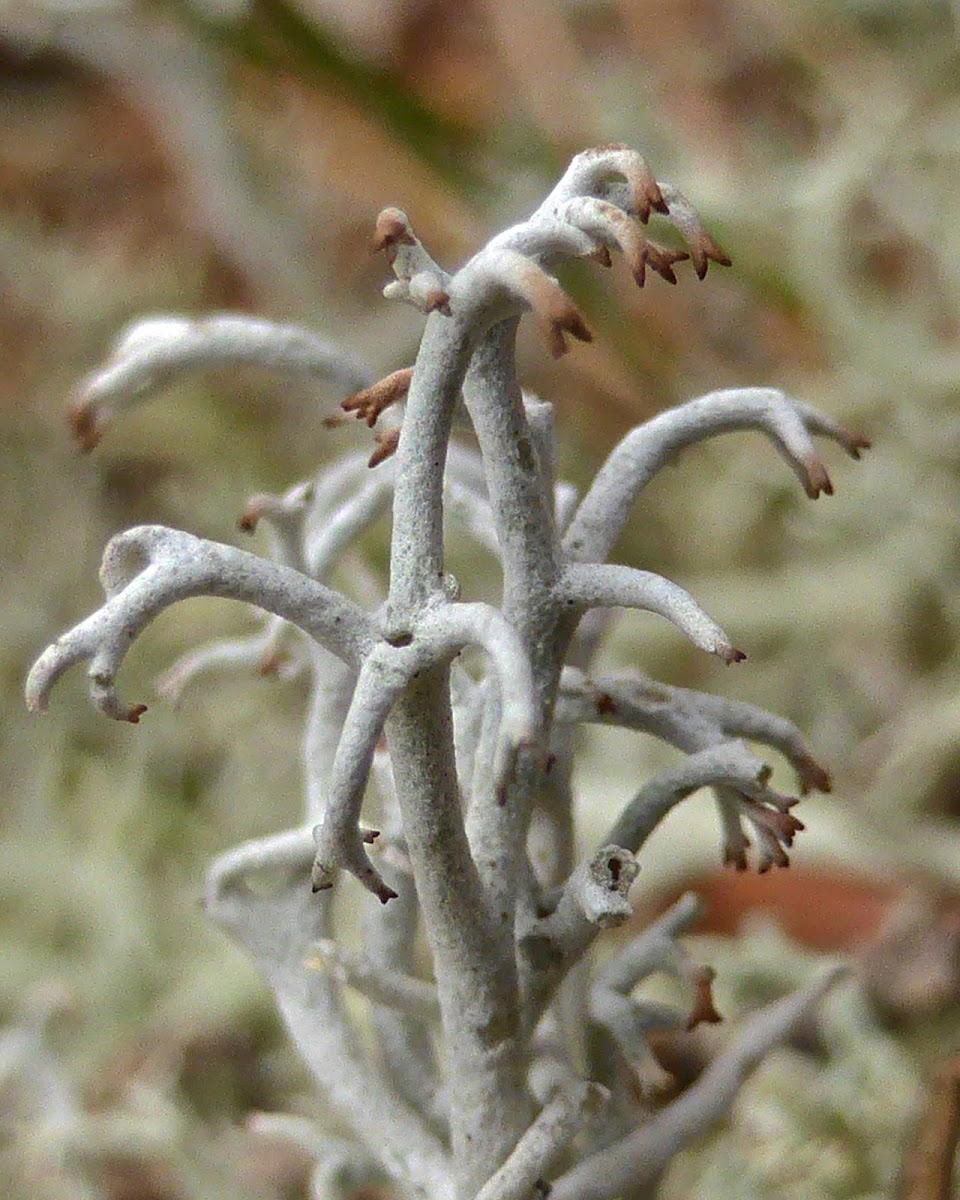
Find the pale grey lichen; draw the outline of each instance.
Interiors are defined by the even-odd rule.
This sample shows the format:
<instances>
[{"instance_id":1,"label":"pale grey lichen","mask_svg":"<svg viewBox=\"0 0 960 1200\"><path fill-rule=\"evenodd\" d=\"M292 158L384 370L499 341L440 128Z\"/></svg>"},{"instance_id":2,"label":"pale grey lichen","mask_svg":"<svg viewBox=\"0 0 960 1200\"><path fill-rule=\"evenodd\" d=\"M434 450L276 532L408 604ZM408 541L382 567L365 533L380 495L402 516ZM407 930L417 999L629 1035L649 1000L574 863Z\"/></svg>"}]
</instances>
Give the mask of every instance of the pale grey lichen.
<instances>
[{"instance_id":1,"label":"pale grey lichen","mask_svg":"<svg viewBox=\"0 0 960 1200\"><path fill-rule=\"evenodd\" d=\"M694 917L686 899L591 976L581 965L600 931L630 920L630 893L649 835L667 812L700 788L713 786L720 807L726 859L744 868L750 828L761 869L782 864L800 824L742 738L776 748L796 767L802 791L830 784L792 725L757 709L643 679L588 675L602 622L588 615L610 607L638 607L664 616L698 647L731 663L745 657L682 587L655 574L605 562L646 482L679 450L717 434L756 429L771 439L812 498L833 488L811 438L825 435L856 457L866 440L773 388L714 392L641 425L615 447L581 501L556 479L551 407L522 393L516 377L514 340L519 319L531 311L555 357L592 335L551 270L566 257L609 263L620 252L641 286L648 267L670 282L687 256L702 279L710 262L730 263L686 199L625 146L606 146L580 154L534 215L497 236L456 272L436 265L400 209L386 209L376 223L375 248L386 252L397 278L384 291L428 314L417 362L371 385L372 375L306 330L240 317L154 319L129 329L83 386L73 411L74 431L89 450L111 418L183 370L251 363L308 378L322 372L352 391L344 407L372 427L389 406L397 419L373 452L374 474L357 452L283 495L253 497L240 527L268 526L273 560L154 525L114 537L103 556L104 607L46 649L29 675L26 701L41 711L55 682L70 666L88 660L90 697L106 715L137 723L145 708L120 701L114 682L127 651L149 622L179 600L205 594L241 600L269 613L261 633L198 651L175 666L162 687L173 698L197 672L219 663L277 669L283 659L308 675L312 697L304 736L305 825L227 852L210 867L205 895L208 914L251 953L270 983L286 1026L349 1136L324 1139L290 1117L257 1120L313 1148L319 1181L390 1179L400 1193L440 1199L519 1200L552 1185L560 1200L651 1196L671 1157L727 1111L748 1071L816 1007L835 970L754 1016L690 1089L652 1115L637 1106L658 1073L646 1035L715 1019L709 968L693 962L675 941ZM598 720L655 735L687 755L628 798L597 848L575 861L572 730ZM324 582L348 546L389 508L393 515L386 593L364 577L359 603ZM444 566L445 513L501 564L501 605L465 599ZM344 944L330 894L345 871L384 903L353 897L363 914L363 949ZM689 1013L633 999L636 983L657 970L674 974L693 992ZM342 989L357 990L371 1004L373 1048L359 1036ZM654 212L672 222L688 244L684 252L657 245L644 230ZM451 441L455 420L464 410L477 436L477 452ZM421 929L432 957L433 982L420 978L414 949ZM359 823L372 780L379 801L378 830ZM469 646L481 650L479 667L456 661ZM267 871L274 887L249 885Z\"/></svg>"}]
</instances>

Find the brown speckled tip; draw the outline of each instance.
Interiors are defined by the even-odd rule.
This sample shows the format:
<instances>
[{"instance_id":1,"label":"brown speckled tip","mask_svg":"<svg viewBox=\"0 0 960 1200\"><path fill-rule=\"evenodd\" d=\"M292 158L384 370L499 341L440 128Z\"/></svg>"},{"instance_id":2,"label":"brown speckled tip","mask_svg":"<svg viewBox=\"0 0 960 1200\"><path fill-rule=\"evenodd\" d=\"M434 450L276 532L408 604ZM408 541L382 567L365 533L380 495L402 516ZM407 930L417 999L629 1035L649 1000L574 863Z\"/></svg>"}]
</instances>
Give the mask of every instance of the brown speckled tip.
<instances>
[{"instance_id":1,"label":"brown speckled tip","mask_svg":"<svg viewBox=\"0 0 960 1200\"><path fill-rule=\"evenodd\" d=\"M82 453L90 453L97 447L101 440L102 435L97 423L96 409L78 401L68 409L67 418L73 442Z\"/></svg>"},{"instance_id":2,"label":"brown speckled tip","mask_svg":"<svg viewBox=\"0 0 960 1200\"><path fill-rule=\"evenodd\" d=\"M375 436L376 448L368 460L368 467L374 468L396 453L399 444L401 429L397 427L388 431L378 432Z\"/></svg>"},{"instance_id":3,"label":"brown speckled tip","mask_svg":"<svg viewBox=\"0 0 960 1200\"><path fill-rule=\"evenodd\" d=\"M716 1009L712 993L712 985L715 978L715 972L711 967L705 966L698 969L693 979L694 989L694 1001L686 1025L686 1031L691 1031L701 1024L714 1024L723 1022L723 1017Z\"/></svg>"},{"instance_id":4,"label":"brown speckled tip","mask_svg":"<svg viewBox=\"0 0 960 1200\"><path fill-rule=\"evenodd\" d=\"M728 665L732 665L746 660L747 656L746 653L731 646L725 646L718 649L715 653Z\"/></svg>"},{"instance_id":5,"label":"brown speckled tip","mask_svg":"<svg viewBox=\"0 0 960 1200\"><path fill-rule=\"evenodd\" d=\"M415 368L407 367L393 372L371 386L347 397L341 404L344 413L353 413L358 420L364 420L370 429L375 425L381 413L393 404L398 403L407 395Z\"/></svg>"}]
</instances>

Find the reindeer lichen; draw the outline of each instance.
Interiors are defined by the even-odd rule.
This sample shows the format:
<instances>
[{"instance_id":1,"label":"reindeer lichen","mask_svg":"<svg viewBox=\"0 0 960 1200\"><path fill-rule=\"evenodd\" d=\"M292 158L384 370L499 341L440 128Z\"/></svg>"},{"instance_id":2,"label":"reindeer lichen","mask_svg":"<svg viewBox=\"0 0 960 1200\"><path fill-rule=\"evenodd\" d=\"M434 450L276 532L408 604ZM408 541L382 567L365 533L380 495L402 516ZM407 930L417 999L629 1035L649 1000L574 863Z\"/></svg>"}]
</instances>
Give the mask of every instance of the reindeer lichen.
<instances>
[{"instance_id":1,"label":"reindeer lichen","mask_svg":"<svg viewBox=\"0 0 960 1200\"><path fill-rule=\"evenodd\" d=\"M795 767L800 791L829 789L829 779L791 723L751 707L634 676L591 675L605 609L630 607L662 615L698 648L732 664L745 656L681 586L645 570L605 562L646 483L679 450L721 433L753 429L768 436L812 498L833 491L812 436L831 438L856 458L867 441L772 387L715 391L637 427L616 446L582 499L554 478L553 411L519 388L513 347L519 319L530 311L555 357L592 334L551 271L562 259L623 257L641 287L648 267L672 284L687 257L702 280L710 263L730 264L685 197L624 146L607 146L579 154L542 205L451 273L435 264L398 208L377 219L374 246L386 254L396 278L384 291L428 314L417 360L380 380L308 330L235 316L149 319L130 328L79 391L70 416L79 444L92 450L113 417L183 371L252 363L301 376L329 375L351 393L342 407L373 428L388 413L370 464L355 451L283 496L254 496L239 525L270 529L272 560L156 525L132 529L109 542L101 570L106 604L43 652L27 680L27 704L41 711L62 672L86 660L91 698L106 715L137 724L146 708L119 699L115 677L144 626L177 601L202 594L236 599L266 612L262 633L197 650L168 672L160 690L174 700L193 676L215 662L307 674L312 692L303 746L306 810L302 827L229 850L211 865L204 890L208 915L250 952L270 984L288 1031L350 1137L305 1137L299 1117L259 1117L259 1126L315 1147L317 1189L389 1179L396 1194L464 1200L523 1200L551 1189L558 1200L652 1196L671 1156L725 1113L746 1073L811 1011L838 971L753 1016L693 1086L660 1108L651 1099L662 1076L647 1035L719 1020L711 995L712 970L691 960L677 940L695 918L696 900L686 897L599 968L581 969L599 933L631 918L630 894L647 838L667 812L700 788L712 787L719 807L725 860L744 870L752 837L760 870L782 865L801 824L744 740L774 747ZM575 857L572 731L596 721L657 736L687 756L640 787L581 862ZM346 547L388 508L392 509L390 568L385 595L363 578L355 600L323 583ZM501 563L503 596L498 606L464 598L444 563L445 515ZM637 982L665 970L690 990L688 1010L634 1000ZM335 920L332 890L353 888L360 883L361 946ZM653 213L676 226L688 250L666 249L646 236ZM349 987L370 1003L370 1038L362 1038L343 999ZM419 975L413 947L422 930L432 959L432 980ZM451 438L460 409L474 427L477 451ZM480 650L481 667L466 670L457 659L468 646ZM262 871L282 880L271 889L249 884ZM368 806L378 828L360 823Z\"/></svg>"}]
</instances>

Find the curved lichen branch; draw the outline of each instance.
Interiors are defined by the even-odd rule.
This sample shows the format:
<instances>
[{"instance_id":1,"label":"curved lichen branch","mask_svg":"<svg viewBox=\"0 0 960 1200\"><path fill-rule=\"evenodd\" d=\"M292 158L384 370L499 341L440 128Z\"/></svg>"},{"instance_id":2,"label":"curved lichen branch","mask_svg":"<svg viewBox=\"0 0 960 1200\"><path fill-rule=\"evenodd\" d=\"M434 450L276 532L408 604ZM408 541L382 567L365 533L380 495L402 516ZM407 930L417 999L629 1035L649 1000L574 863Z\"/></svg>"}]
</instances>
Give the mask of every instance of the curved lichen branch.
<instances>
[{"instance_id":1,"label":"curved lichen branch","mask_svg":"<svg viewBox=\"0 0 960 1200\"><path fill-rule=\"evenodd\" d=\"M668 207L650 167L638 152L623 144L610 144L589 149L576 155L537 213L550 212L566 200L576 197L602 194L611 180L622 181L620 185L625 191L625 206L645 224L652 210L666 215Z\"/></svg>"},{"instance_id":2,"label":"curved lichen branch","mask_svg":"<svg viewBox=\"0 0 960 1200\"><path fill-rule=\"evenodd\" d=\"M525 749L534 749L543 737L541 708L530 661L522 641L512 626L497 609L483 603L458 603L439 605L430 618L429 633L446 652L456 653L468 646L477 646L487 654L500 694L500 724L496 748L490 768L496 793L502 800L515 769L518 754Z\"/></svg>"},{"instance_id":3,"label":"curved lichen branch","mask_svg":"<svg viewBox=\"0 0 960 1200\"><path fill-rule=\"evenodd\" d=\"M330 970L338 982L352 987L369 999L400 1011L426 1024L436 1023L440 1014L435 985L386 967L363 954L348 950L331 939L322 939L313 946L314 957L308 958L303 965L312 970Z\"/></svg>"},{"instance_id":4,"label":"curved lichen branch","mask_svg":"<svg viewBox=\"0 0 960 1200\"><path fill-rule=\"evenodd\" d=\"M359 815L373 757L391 709L414 678L450 661L468 645L480 646L488 654L503 697L499 743L492 770L498 789L506 788L520 750L535 743L541 731L537 701L530 667L519 637L496 609L484 604L463 604L440 601L429 607L412 630L388 630L387 640L376 644L363 663L336 752L330 795L315 831L317 850L313 873L314 891L331 886L336 870L346 869L385 904L396 895L373 867L364 848L365 837L359 827Z\"/></svg>"},{"instance_id":5,"label":"curved lichen branch","mask_svg":"<svg viewBox=\"0 0 960 1200\"><path fill-rule=\"evenodd\" d=\"M310 575L316 578L322 578L329 573L338 558L358 536L388 510L394 493L395 471L389 470L373 476L366 472L352 494L332 512L324 514L324 520L311 520L309 531L303 539L302 552L305 568Z\"/></svg>"},{"instance_id":6,"label":"curved lichen branch","mask_svg":"<svg viewBox=\"0 0 960 1200\"><path fill-rule=\"evenodd\" d=\"M832 486L825 467L814 446L811 435L818 434L836 441L855 459L870 441L810 407L773 388L743 388L714 392L663 413L633 430L615 447L593 481L568 528L563 545L568 555L580 561L602 561L609 555L641 491L657 471L683 448L723 433L754 429L766 434L797 475L811 499L823 492L832 495Z\"/></svg>"},{"instance_id":7,"label":"curved lichen branch","mask_svg":"<svg viewBox=\"0 0 960 1200\"><path fill-rule=\"evenodd\" d=\"M107 424L117 415L188 372L247 365L310 379L329 379L352 391L367 385L371 373L344 351L309 329L236 314L225 314L200 318L165 315L139 320L125 329L113 346L108 361L80 384L69 414L75 439L82 450L89 451L97 445Z\"/></svg>"},{"instance_id":8,"label":"curved lichen branch","mask_svg":"<svg viewBox=\"0 0 960 1200\"><path fill-rule=\"evenodd\" d=\"M554 277L526 253L492 244L466 264L451 281L451 303L457 311L476 309L483 312L488 324L497 319L505 319L528 308L537 320L552 356L559 359L567 350L566 335L584 342L592 342L592 335L578 309Z\"/></svg>"},{"instance_id":9,"label":"curved lichen branch","mask_svg":"<svg viewBox=\"0 0 960 1200\"><path fill-rule=\"evenodd\" d=\"M607 724L648 733L690 754L728 739L747 739L778 750L795 769L802 794L812 791L829 792L832 786L828 771L814 758L797 726L787 719L741 701L665 684L634 672L589 678L573 668L564 668L554 718L561 723L578 722Z\"/></svg>"},{"instance_id":10,"label":"curved lichen branch","mask_svg":"<svg viewBox=\"0 0 960 1200\"><path fill-rule=\"evenodd\" d=\"M605 247L619 250L623 255L638 286L644 286L647 264L667 281L676 285L676 276L672 269L673 264L691 257L686 251L667 249L650 240L635 219L614 203L594 197L579 197L566 202L558 211L559 218L586 232Z\"/></svg>"},{"instance_id":11,"label":"curved lichen branch","mask_svg":"<svg viewBox=\"0 0 960 1200\"><path fill-rule=\"evenodd\" d=\"M615 1041L628 1061L637 1069L641 1082L662 1080L647 1042L647 1035L655 1029L693 1029L703 1023L719 1023L722 1019L714 1004L711 987L716 974L711 968L695 961L676 938L688 929L702 909L696 897L688 893L660 918L635 938L598 972L590 994L590 1015ZM675 978L692 992L691 1007L685 1013L671 1006L633 999L631 993L642 981L659 972Z\"/></svg>"},{"instance_id":12,"label":"curved lichen branch","mask_svg":"<svg viewBox=\"0 0 960 1200\"><path fill-rule=\"evenodd\" d=\"M826 992L846 973L843 967L833 967L803 989L764 1008L747 1019L741 1032L686 1092L634 1132L596 1154L587 1157L554 1183L551 1200L609 1200L656 1181L672 1157L691 1141L709 1131L728 1111L744 1081L772 1048L786 1039L812 1012Z\"/></svg>"},{"instance_id":13,"label":"curved lichen branch","mask_svg":"<svg viewBox=\"0 0 960 1200\"><path fill-rule=\"evenodd\" d=\"M333 765L330 792L320 819L314 830L316 855L312 870L312 884L314 892L331 887L337 870L345 869L384 903L397 896L371 864L364 847L372 837L359 828L359 816L372 760L392 706L415 675L429 664L421 646L397 648L382 642L372 650L362 665L337 747Z\"/></svg>"},{"instance_id":14,"label":"curved lichen branch","mask_svg":"<svg viewBox=\"0 0 960 1200\"><path fill-rule=\"evenodd\" d=\"M746 655L733 647L725 633L699 606L689 593L678 585L656 574L621 565L570 563L563 569L557 590L560 602L568 608L583 611L592 608L624 607L657 613L670 621L697 646L729 663L741 662Z\"/></svg>"},{"instance_id":15,"label":"curved lichen branch","mask_svg":"<svg viewBox=\"0 0 960 1200\"><path fill-rule=\"evenodd\" d=\"M610 1099L610 1091L596 1083L578 1081L557 1090L523 1135L510 1155L477 1194L476 1200L526 1200L537 1193L545 1197L550 1189L543 1179L557 1159L581 1129L603 1109Z\"/></svg>"},{"instance_id":16,"label":"curved lichen branch","mask_svg":"<svg viewBox=\"0 0 960 1200\"><path fill-rule=\"evenodd\" d=\"M397 1096L364 1054L342 1004L337 983L326 973L308 970L303 963L315 941L331 936L331 896L313 897L305 885L314 845L309 829L299 829L239 846L216 859L208 871L205 899L208 914L250 951L274 992L284 1022L297 1049L323 1089L324 1099L405 1192L425 1200L453 1200L452 1166L448 1152L418 1113ZM279 871L286 877L267 891L253 887L251 876L266 870L273 880Z\"/></svg>"},{"instance_id":17,"label":"curved lichen branch","mask_svg":"<svg viewBox=\"0 0 960 1200\"><path fill-rule=\"evenodd\" d=\"M288 552L281 558L280 553L275 556L293 565L296 555L287 549L300 534L305 516L315 499L315 483L311 479L295 485L282 494L257 493L247 500L237 522L238 529L245 533L254 533L261 521L265 521L279 537L284 548Z\"/></svg>"},{"instance_id":18,"label":"curved lichen branch","mask_svg":"<svg viewBox=\"0 0 960 1200\"><path fill-rule=\"evenodd\" d=\"M706 276L709 260L726 267L731 265L730 259L705 228L699 214L684 194L671 184L661 181L660 188L668 208L667 218L681 234L690 250L690 255L697 275L701 280Z\"/></svg>"},{"instance_id":19,"label":"curved lichen branch","mask_svg":"<svg viewBox=\"0 0 960 1200\"><path fill-rule=\"evenodd\" d=\"M754 757L741 742L728 741L691 755L676 766L660 773L639 790L607 833L605 840L624 847L637 854L660 822L676 805L702 787L716 785L728 787L743 800L738 803L738 812L776 836L778 840L790 846L794 833L803 826L789 815L789 809L796 801L773 791L767 787L771 769ZM725 858L730 856L730 830L724 821L724 831L727 836Z\"/></svg>"},{"instance_id":20,"label":"curved lichen branch","mask_svg":"<svg viewBox=\"0 0 960 1200\"><path fill-rule=\"evenodd\" d=\"M185 654L163 673L155 684L156 694L167 701L175 708L179 706L184 691L196 676L212 669L232 667L249 670L260 676L276 676L284 680L294 679L306 666L305 657L295 646L286 644L291 641L292 630L288 623L271 615L265 620L260 630L245 637L214 640Z\"/></svg>"},{"instance_id":21,"label":"curved lichen branch","mask_svg":"<svg viewBox=\"0 0 960 1200\"><path fill-rule=\"evenodd\" d=\"M406 300L425 313L437 311L450 316L448 287L450 276L436 264L417 238L407 217L400 209L390 207L378 214L372 246L373 252L384 252L397 279L385 287L383 293L386 298Z\"/></svg>"},{"instance_id":22,"label":"curved lichen branch","mask_svg":"<svg viewBox=\"0 0 960 1200\"><path fill-rule=\"evenodd\" d=\"M116 719L136 723L144 710L144 705L124 706L115 692L115 677L132 643L152 620L177 601L204 595L233 599L252 604L296 624L326 648L349 663L358 661L375 638L373 623L353 602L296 571L234 548L160 526L141 526L114 537L105 549L100 574L107 602L95 613L49 646L35 663L27 679L25 692L28 708L43 712L53 686L67 668L89 659L89 696L101 711Z\"/></svg>"}]
</instances>

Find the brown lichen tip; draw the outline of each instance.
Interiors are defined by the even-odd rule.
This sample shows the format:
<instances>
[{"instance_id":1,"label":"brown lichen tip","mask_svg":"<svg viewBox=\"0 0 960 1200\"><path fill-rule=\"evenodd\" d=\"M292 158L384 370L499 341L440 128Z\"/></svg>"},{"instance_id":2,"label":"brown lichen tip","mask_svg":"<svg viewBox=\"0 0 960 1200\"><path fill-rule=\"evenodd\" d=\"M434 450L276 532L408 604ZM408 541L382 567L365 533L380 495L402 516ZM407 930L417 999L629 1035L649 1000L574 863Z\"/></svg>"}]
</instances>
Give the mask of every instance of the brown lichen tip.
<instances>
[{"instance_id":1,"label":"brown lichen tip","mask_svg":"<svg viewBox=\"0 0 960 1200\"><path fill-rule=\"evenodd\" d=\"M646 225L652 211L667 214L669 209L660 188L651 169L644 158L637 152L624 145L617 145L604 148L609 151L618 152L623 156L621 165L623 176L632 194L632 198L640 221Z\"/></svg>"},{"instance_id":2,"label":"brown lichen tip","mask_svg":"<svg viewBox=\"0 0 960 1200\"><path fill-rule=\"evenodd\" d=\"M580 341L590 343L593 339L592 334L579 311L570 299L558 289L549 298L545 297L546 303L534 310L552 357L558 359L567 353L569 349L565 335L568 334Z\"/></svg>"},{"instance_id":3,"label":"brown lichen tip","mask_svg":"<svg viewBox=\"0 0 960 1200\"><path fill-rule=\"evenodd\" d=\"M348 423L349 417L343 412L326 415L321 421L323 428L332 430L340 427Z\"/></svg>"},{"instance_id":4,"label":"brown lichen tip","mask_svg":"<svg viewBox=\"0 0 960 1200\"><path fill-rule=\"evenodd\" d=\"M148 706L144 704L134 704L128 708L122 719L127 722L135 725L140 723L140 718L148 711Z\"/></svg>"},{"instance_id":5,"label":"brown lichen tip","mask_svg":"<svg viewBox=\"0 0 960 1200\"><path fill-rule=\"evenodd\" d=\"M375 436L376 448L368 460L368 467L373 468L379 465L396 453L399 443L401 430L399 426L389 430L377 432Z\"/></svg>"},{"instance_id":6,"label":"brown lichen tip","mask_svg":"<svg viewBox=\"0 0 960 1200\"><path fill-rule=\"evenodd\" d=\"M746 660L747 656L745 652L728 645L723 645L718 647L715 653L720 658L728 665L732 665Z\"/></svg>"},{"instance_id":7,"label":"brown lichen tip","mask_svg":"<svg viewBox=\"0 0 960 1200\"><path fill-rule=\"evenodd\" d=\"M732 261L708 232L701 227L688 242L695 271L699 279L703 280L707 274L708 264L711 260L721 266L728 267L732 265Z\"/></svg>"},{"instance_id":8,"label":"brown lichen tip","mask_svg":"<svg viewBox=\"0 0 960 1200\"><path fill-rule=\"evenodd\" d=\"M712 968L705 966L696 970L692 979L694 990L694 1001L687 1021L686 1028L689 1033L699 1025L704 1023L715 1024L723 1021L722 1015L717 1011L712 994L712 984L715 978L715 972Z\"/></svg>"},{"instance_id":9,"label":"brown lichen tip","mask_svg":"<svg viewBox=\"0 0 960 1200\"><path fill-rule=\"evenodd\" d=\"M822 494L833 496L833 486L825 466L819 458L814 456L810 456L801 460L804 476L804 488L808 497L815 500Z\"/></svg>"},{"instance_id":10,"label":"brown lichen tip","mask_svg":"<svg viewBox=\"0 0 960 1200\"><path fill-rule=\"evenodd\" d=\"M101 441L102 433L97 420L97 409L82 400L78 400L69 408L67 416L73 442L82 453L91 453Z\"/></svg>"},{"instance_id":11,"label":"brown lichen tip","mask_svg":"<svg viewBox=\"0 0 960 1200\"><path fill-rule=\"evenodd\" d=\"M644 238L639 262L630 264L634 279L640 287L644 286L647 264L664 280L675 285L677 278L672 268L675 263L687 260L690 256L686 251L669 249Z\"/></svg>"},{"instance_id":12,"label":"brown lichen tip","mask_svg":"<svg viewBox=\"0 0 960 1200\"><path fill-rule=\"evenodd\" d=\"M391 207L385 209L378 215L371 247L374 254L386 250L391 263L395 254L395 248L399 245L415 245L416 241L405 214L401 210Z\"/></svg>"},{"instance_id":13,"label":"brown lichen tip","mask_svg":"<svg viewBox=\"0 0 960 1200\"><path fill-rule=\"evenodd\" d=\"M398 893L387 885L378 877L374 884L374 893L383 905L386 905L389 901L398 898Z\"/></svg>"},{"instance_id":14,"label":"brown lichen tip","mask_svg":"<svg viewBox=\"0 0 960 1200\"><path fill-rule=\"evenodd\" d=\"M357 392L345 399L340 406L347 413L353 413L357 419L362 420L371 428L375 425L381 413L390 406L403 400L408 393L413 374L413 368L409 367L395 371L370 387Z\"/></svg>"},{"instance_id":15,"label":"brown lichen tip","mask_svg":"<svg viewBox=\"0 0 960 1200\"><path fill-rule=\"evenodd\" d=\"M651 169L642 156L636 151L623 143L612 143L593 148L585 153L591 156L609 162L610 173L621 175L630 189L632 202L640 221L646 225L652 210L666 215L670 210Z\"/></svg>"},{"instance_id":16,"label":"brown lichen tip","mask_svg":"<svg viewBox=\"0 0 960 1200\"><path fill-rule=\"evenodd\" d=\"M870 449L872 444L870 439L858 432L841 427L838 431L837 437L840 443L848 454L853 458L859 460L861 456L861 451Z\"/></svg>"},{"instance_id":17,"label":"brown lichen tip","mask_svg":"<svg viewBox=\"0 0 960 1200\"><path fill-rule=\"evenodd\" d=\"M252 535L256 528L261 514L259 510L251 510L249 506L244 508L237 520L237 527L239 531Z\"/></svg>"},{"instance_id":18,"label":"brown lichen tip","mask_svg":"<svg viewBox=\"0 0 960 1200\"><path fill-rule=\"evenodd\" d=\"M793 765L797 775L802 793L806 794L813 790L823 793L830 793L832 789L832 781L829 772L811 756L807 754L794 756Z\"/></svg>"},{"instance_id":19,"label":"brown lichen tip","mask_svg":"<svg viewBox=\"0 0 960 1200\"><path fill-rule=\"evenodd\" d=\"M284 665L290 661L290 656L288 652L277 650L268 650L260 657L255 665L255 674L260 677L267 678L277 676Z\"/></svg>"}]
</instances>

